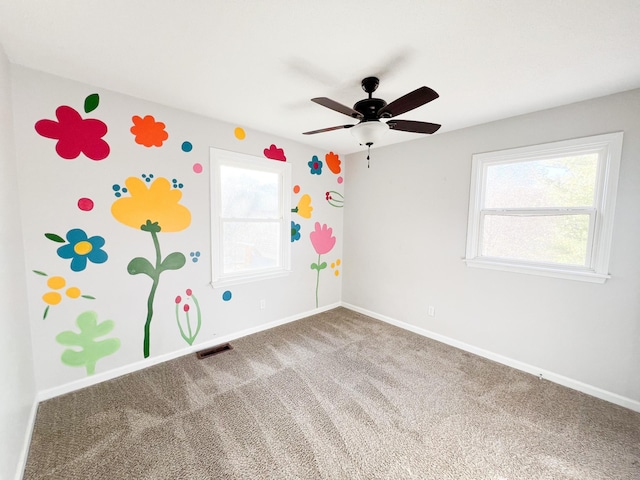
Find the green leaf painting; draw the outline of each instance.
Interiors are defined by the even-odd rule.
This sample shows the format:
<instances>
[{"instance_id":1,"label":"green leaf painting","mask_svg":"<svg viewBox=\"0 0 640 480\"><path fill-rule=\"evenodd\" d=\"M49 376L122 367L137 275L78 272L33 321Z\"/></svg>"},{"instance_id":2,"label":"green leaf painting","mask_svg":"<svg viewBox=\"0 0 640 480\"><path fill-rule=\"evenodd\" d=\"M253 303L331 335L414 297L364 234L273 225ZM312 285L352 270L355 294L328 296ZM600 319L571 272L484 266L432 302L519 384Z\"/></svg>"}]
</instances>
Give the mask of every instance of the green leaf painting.
<instances>
[{"instance_id":1,"label":"green leaf painting","mask_svg":"<svg viewBox=\"0 0 640 480\"><path fill-rule=\"evenodd\" d=\"M76 321L81 333L70 331L64 331L56 336L56 341L62 345L76 347L76 349L66 349L62 354L61 359L64 364L69 366L78 367L85 366L87 375L91 375L95 373L96 362L101 358L112 354L120 348L120 340L116 338L112 338L101 340L95 340L99 337L102 337L108 334L114 328L114 324L113 320L108 320L98 323L98 316L96 312L92 311L85 311L77 317Z\"/></svg>"},{"instance_id":2,"label":"green leaf painting","mask_svg":"<svg viewBox=\"0 0 640 480\"><path fill-rule=\"evenodd\" d=\"M58 235L53 233L44 233L45 237L48 238L48 239L58 243L66 243L65 239Z\"/></svg>"},{"instance_id":3,"label":"green leaf painting","mask_svg":"<svg viewBox=\"0 0 640 480\"><path fill-rule=\"evenodd\" d=\"M185 265L186 259L184 255L180 252L174 252L170 254L162 261L160 266L162 270L176 270L181 268Z\"/></svg>"},{"instance_id":4,"label":"green leaf painting","mask_svg":"<svg viewBox=\"0 0 640 480\"><path fill-rule=\"evenodd\" d=\"M136 257L130 261L127 267L128 274L134 275L143 273L153 279L155 275L155 270L151 263L145 258L141 257Z\"/></svg>"},{"instance_id":5,"label":"green leaf painting","mask_svg":"<svg viewBox=\"0 0 640 480\"><path fill-rule=\"evenodd\" d=\"M97 108L99 104L99 94L98 96L97 92L86 97L85 101L84 102L84 107L85 113L89 113Z\"/></svg>"}]
</instances>

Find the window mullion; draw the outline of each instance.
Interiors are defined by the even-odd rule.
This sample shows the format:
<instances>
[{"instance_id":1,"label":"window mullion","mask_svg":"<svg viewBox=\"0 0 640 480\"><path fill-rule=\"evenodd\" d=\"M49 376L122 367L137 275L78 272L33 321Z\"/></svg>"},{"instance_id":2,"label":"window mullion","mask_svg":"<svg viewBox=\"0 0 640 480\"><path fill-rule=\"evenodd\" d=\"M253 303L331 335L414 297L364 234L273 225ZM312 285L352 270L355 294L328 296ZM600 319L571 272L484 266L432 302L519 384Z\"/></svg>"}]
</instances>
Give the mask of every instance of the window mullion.
<instances>
[{"instance_id":1,"label":"window mullion","mask_svg":"<svg viewBox=\"0 0 640 480\"><path fill-rule=\"evenodd\" d=\"M566 208L486 208L481 210L482 215L503 215L524 216L547 215L557 216L560 215L571 215L582 214L591 215L597 210L592 207L568 207Z\"/></svg>"}]
</instances>

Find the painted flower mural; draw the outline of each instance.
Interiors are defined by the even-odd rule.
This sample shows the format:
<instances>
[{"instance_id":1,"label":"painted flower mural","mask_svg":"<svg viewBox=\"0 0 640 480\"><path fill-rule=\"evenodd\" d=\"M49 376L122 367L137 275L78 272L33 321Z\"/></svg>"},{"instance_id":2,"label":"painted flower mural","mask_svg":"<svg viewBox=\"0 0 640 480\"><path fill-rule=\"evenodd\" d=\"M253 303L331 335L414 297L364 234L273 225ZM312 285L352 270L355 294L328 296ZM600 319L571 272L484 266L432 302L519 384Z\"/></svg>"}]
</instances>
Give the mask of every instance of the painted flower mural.
<instances>
[{"instance_id":1,"label":"painted flower mural","mask_svg":"<svg viewBox=\"0 0 640 480\"><path fill-rule=\"evenodd\" d=\"M130 132L135 136L135 142L146 147L153 147L151 146L161 147L164 141L168 139L168 134L165 130L165 124L162 122L156 122L154 117L150 115L147 115L143 118L137 115L132 117L134 125L130 128Z\"/></svg>"},{"instance_id":2,"label":"painted flower mural","mask_svg":"<svg viewBox=\"0 0 640 480\"><path fill-rule=\"evenodd\" d=\"M43 314L43 320L46 319L51 306L58 305L64 298L61 292L71 299L83 298L93 300L96 298L90 295L83 294L79 288L75 286L67 286L67 282L65 278L61 276L50 276L44 272L36 270L33 270L34 273L41 276L48 277L47 286L50 290L42 295L42 299L45 303L47 305Z\"/></svg>"},{"instance_id":3,"label":"painted flower mural","mask_svg":"<svg viewBox=\"0 0 640 480\"><path fill-rule=\"evenodd\" d=\"M310 233L310 240L318 256L317 263L312 263L310 268L317 271L317 277L315 294L316 298L316 309L319 305L318 298L318 291L319 287L320 271L327 267L327 263L325 262L320 263L321 259L321 255L325 254L331 251L335 245L337 239L332 234L332 228L329 228L325 223L321 226L319 222L316 222L314 231Z\"/></svg>"},{"instance_id":4,"label":"painted flower mural","mask_svg":"<svg viewBox=\"0 0 640 480\"><path fill-rule=\"evenodd\" d=\"M283 148L278 148L275 144L271 144L269 148L264 150L263 152L266 158L274 160L282 161L286 161L286 157Z\"/></svg>"},{"instance_id":5,"label":"painted flower mural","mask_svg":"<svg viewBox=\"0 0 640 480\"><path fill-rule=\"evenodd\" d=\"M342 208L344 205L344 196L340 193L334 190L325 192L325 198L328 203L333 207Z\"/></svg>"},{"instance_id":6,"label":"painted flower mural","mask_svg":"<svg viewBox=\"0 0 640 480\"><path fill-rule=\"evenodd\" d=\"M183 299L179 294L175 299L175 314L180 333L183 339L190 345L192 345L200 330L201 326L201 313L199 304L191 289L186 289L186 298ZM194 329L192 328L190 314L191 306L190 302L192 302L195 307L197 322ZM183 328L180 318L180 306L182 303L182 309L185 315L185 324L186 328Z\"/></svg>"},{"instance_id":7,"label":"painted flower mural","mask_svg":"<svg viewBox=\"0 0 640 480\"><path fill-rule=\"evenodd\" d=\"M333 152L330 152L325 155L325 160L328 167L332 173L337 174L341 173L341 161L339 158L338 154L334 154Z\"/></svg>"},{"instance_id":8,"label":"painted flower mural","mask_svg":"<svg viewBox=\"0 0 640 480\"><path fill-rule=\"evenodd\" d=\"M172 189L170 181L163 177L156 178L149 186L142 180L136 177L130 177L124 182L130 196L118 198L112 205L111 212L115 219L124 225L147 232L151 235L155 251L155 265L145 258L137 257L131 260L126 268L131 275L144 274L150 277L153 283L147 301L147 315L144 330L144 338L143 351L145 359L150 355L150 328L153 315L153 304L161 273L167 270L176 270L182 268L186 262L184 254L180 252L173 252L163 259L160 249L158 233L163 232L177 232L185 229L191 224L191 213L187 208L179 203L182 197L182 191L178 189Z\"/></svg>"},{"instance_id":9,"label":"painted flower mural","mask_svg":"<svg viewBox=\"0 0 640 480\"><path fill-rule=\"evenodd\" d=\"M298 202L297 206L291 210L293 214L294 213L298 213L301 217L306 218L311 218L312 214L313 208L311 204L312 200L309 194L303 194Z\"/></svg>"},{"instance_id":10,"label":"painted flower mural","mask_svg":"<svg viewBox=\"0 0 640 480\"><path fill-rule=\"evenodd\" d=\"M293 221L291 221L291 242L298 241L301 237L300 230L301 226Z\"/></svg>"},{"instance_id":11,"label":"painted flower mural","mask_svg":"<svg viewBox=\"0 0 640 480\"><path fill-rule=\"evenodd\" d=\"M72 271L77 272L85 270L88 261L92 263L99 264L106 262L108 258L107 254L102 248L106 242L102 236L96 236L88 237L84 230L80 229L72 229L67 232L66 237L68 243L58 248L57 251L58 256L64 259L71 259L71 263L70 267ZM48 238L57 241L52 234L44 234Z\"/></svg>"},{"instance_id":12,"label":"painted flower mural","mask_svg":"<svg viewBox=\"0 0 640 480\"><path fill-rule=\"evenodd\" d=\"M110 148L107 142L102 138L107 132L107 127L105 123L97 119L84 119L74 108L64 105L56 108L56 115L57 121L46 119L39 120L35 125L35 129L41 136L57 140L55 149L59 156L65 159L75 159L82 153L89 158L96 161L102 160L110 154Z\"/></svg>"},{"instance_id":13,"label":"painted flower mural","mask_svg":"<svg viewBox=\"0 0 640 480\"><path fill-rule=\"evenodd\" d=\"M307 163L310 168L310 172L313 176L313 174L317 175L321 175L322 173L323 162L315 155L311 158L313 159Z\"/></svg>"}]
</instances>

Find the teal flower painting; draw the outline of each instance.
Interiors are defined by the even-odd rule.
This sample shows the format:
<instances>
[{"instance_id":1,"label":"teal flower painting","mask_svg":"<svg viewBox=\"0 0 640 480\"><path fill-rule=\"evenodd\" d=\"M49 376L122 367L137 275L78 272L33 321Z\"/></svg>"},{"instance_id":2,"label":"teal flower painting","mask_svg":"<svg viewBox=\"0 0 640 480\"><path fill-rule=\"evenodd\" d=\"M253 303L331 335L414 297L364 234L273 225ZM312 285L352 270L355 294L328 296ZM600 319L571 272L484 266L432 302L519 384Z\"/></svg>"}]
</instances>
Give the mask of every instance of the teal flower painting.
<instances>
[{"instance_id":1,"label":"teal flower painting","mask_svg":"<svg viewBox=\"0 0 640 480\"><path fill-rule=\"evenodd\" d=\"M310 172L311 174L320 175L322 174L323 163L315 154L312 158L312 160L308 162L308 166L310 167Z\"/></svg>"},{"instance_id":2,"label":"teal flower painting","mask_svg":"<svg viewBox=\"0 0 640 480\"><path fill-rule=\"evenodd\" d=\"M291 221L291 242L298 241L301 237L300 230L301 226L293 221Z\"/></svg>"},{"instance_id":3,"label":"teal flower painting","mask_svg":"<svg viewBox=\"0 0 640 480\"><path fill-rule=\"evenodd\" d=\"M72 271L77 272L85 270L88 262L99 264L106 262L108 258L108 254L102 249L105 243L105 239L100 236L95 236L89 237L83 229L72 229L67 232L66 236L66 244L57 249L57 253L60 258L67 259L71 259L71 263L70 267ZM61 243L65 243L65 240L54 234L45 234L45 236L51 240Z\"/></svg>"}]
</instances>

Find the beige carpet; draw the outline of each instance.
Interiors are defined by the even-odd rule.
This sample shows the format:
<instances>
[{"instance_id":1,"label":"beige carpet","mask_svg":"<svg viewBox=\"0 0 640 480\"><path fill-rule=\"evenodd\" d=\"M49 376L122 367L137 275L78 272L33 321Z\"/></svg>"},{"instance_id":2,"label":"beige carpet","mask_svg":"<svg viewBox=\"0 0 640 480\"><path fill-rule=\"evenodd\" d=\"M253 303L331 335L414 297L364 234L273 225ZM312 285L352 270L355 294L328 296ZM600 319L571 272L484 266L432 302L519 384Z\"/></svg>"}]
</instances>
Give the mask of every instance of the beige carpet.
<instances>
[{"instance_id":1,"label":"beige carpet","mask_svg":"<svg viewBox=\"0 0 640 480\"><path fill-rule=\"evenodd\" d=\"M234 341L234 350L200 361L191 355L45 402L39 408L24 479L440 479L577 479L640 479L640 414L534 377L350 311L341 308Z\"/></svg>"}]
</instances>

